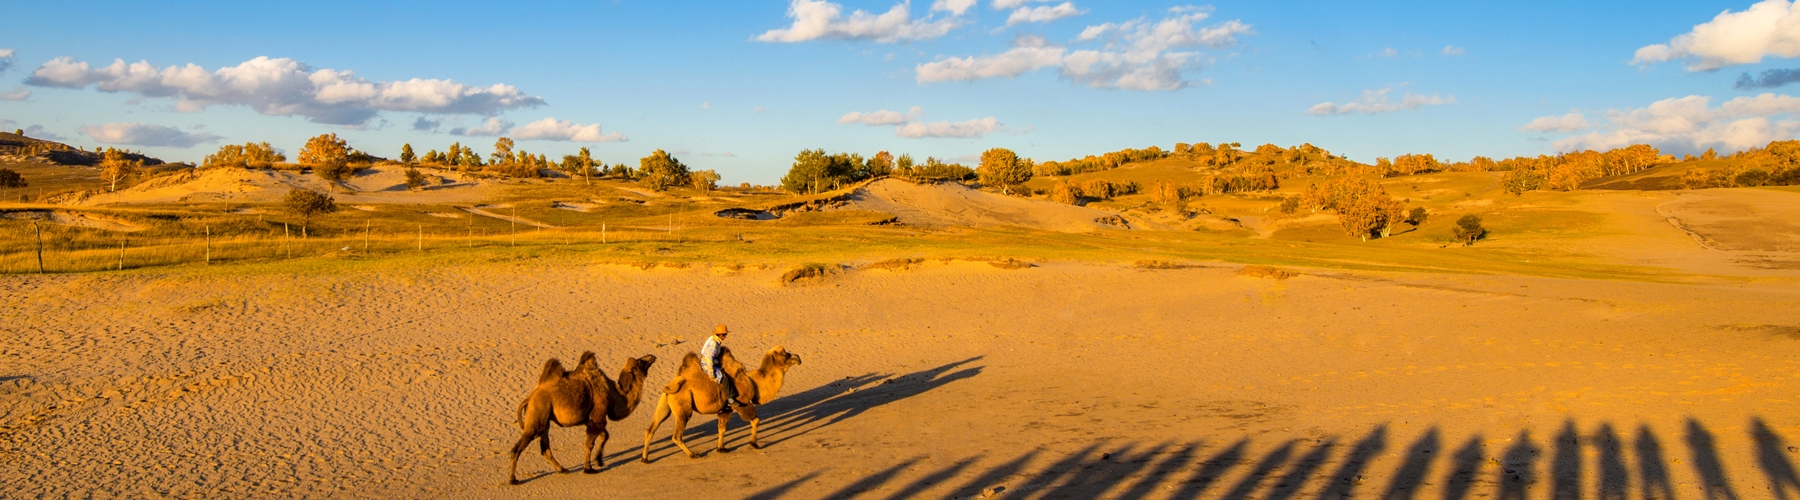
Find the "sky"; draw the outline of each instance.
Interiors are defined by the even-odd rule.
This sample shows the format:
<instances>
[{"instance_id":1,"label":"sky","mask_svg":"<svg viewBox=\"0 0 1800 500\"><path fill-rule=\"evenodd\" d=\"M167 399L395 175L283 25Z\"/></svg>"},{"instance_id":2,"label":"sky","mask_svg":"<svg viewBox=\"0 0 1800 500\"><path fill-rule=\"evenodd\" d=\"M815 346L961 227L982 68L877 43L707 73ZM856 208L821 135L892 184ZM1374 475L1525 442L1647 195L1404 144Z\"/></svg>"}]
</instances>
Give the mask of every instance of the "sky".
<instances>
[{"instance_id":1,"label":"sky","mask_svg":"<svg viewBox=\"0 0 1800 500\"><path fill-rule=\"evenodd\" d=\"M125 147L171 161L199 161L225 144L266 141L292 155L309 136L335 132L355 148L391 158L408 142L421 153L459 142L485 154L501 134L554 159L586 146L603 162L632 164L655 149L667 150L692 168L717 170L727 183L774 184L802 149L929 156L972 164L982 150L1002 146L1043 162L1176 142L1313 144L1361 161L1428 152L1444 160L1545 154L1647 143L1673 154L1737 151L1799 136L1800 9L1784 0L1655 2L1184 2L1069 0L605 1L497 5L491 2L30 2L7 0L0 10L15 19L79 19L83 22L16 22L0 33L0 128L81 146Z\"/></svg>"}]
</instances>

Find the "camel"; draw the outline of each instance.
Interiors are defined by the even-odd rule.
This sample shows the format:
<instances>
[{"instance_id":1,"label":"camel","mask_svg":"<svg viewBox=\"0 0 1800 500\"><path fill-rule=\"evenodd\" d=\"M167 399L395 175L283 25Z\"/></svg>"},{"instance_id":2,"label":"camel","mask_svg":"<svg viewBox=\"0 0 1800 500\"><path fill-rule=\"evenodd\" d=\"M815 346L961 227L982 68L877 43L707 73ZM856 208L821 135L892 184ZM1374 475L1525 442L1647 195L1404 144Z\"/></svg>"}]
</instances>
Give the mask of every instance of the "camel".
<instances>
[{"instance_id":1,"label":"camel","mask_svg":"<svg viewBox=\"0 0 1800 500\"><path fill-rule=\"evenodd\" d=\"M562 427L586 425L586 451L584 455L584 473L597 473L604 464L604 447L609 435L606 428L607 420L619 421L628 418L640 401L647 372L657 358L653 355L627 359L616 383L600 372L594 352L584 352L574 370L565 370L560 360L553 358L547 361L533 390L519 405L516 413L522 434L512 449L510 485L521 484L516 475L518 457L533 439L541 439L540 451L558 473L566 471L551 453L549 435L551 421ZM594 446L598 437L599 447Z\"/></svg>"},{"instance_id":2,"label":"camel","mask_svg":"<svg viewBox=\"0 0 1800 500\"><path fill-rule=\"evenodd\" d=\"M717 415L719 431L718 451L725 454L733 450L725 446L727 424L732 414L724 410L721 386L707 374L702 372L698 355L690 351L684 358L675 380L665 387L659 398L650 424L645 434L645 444L641 459L643 463L649 463L648 448L657 429L672 413L676 419L672 439L691 459L699 457L684 442L683 435L689 418L695 413ZM736 401L736 414L751 424L750 444L754 449L761 449L757 436L760 420L754 408L776 397L782 386L787 368L801 364L801 358L778 346L766 352L759 368L751 372L735 359L728 349L722 353L721 367L735 382L739 395Z\"/></svg>"}]
</instances>

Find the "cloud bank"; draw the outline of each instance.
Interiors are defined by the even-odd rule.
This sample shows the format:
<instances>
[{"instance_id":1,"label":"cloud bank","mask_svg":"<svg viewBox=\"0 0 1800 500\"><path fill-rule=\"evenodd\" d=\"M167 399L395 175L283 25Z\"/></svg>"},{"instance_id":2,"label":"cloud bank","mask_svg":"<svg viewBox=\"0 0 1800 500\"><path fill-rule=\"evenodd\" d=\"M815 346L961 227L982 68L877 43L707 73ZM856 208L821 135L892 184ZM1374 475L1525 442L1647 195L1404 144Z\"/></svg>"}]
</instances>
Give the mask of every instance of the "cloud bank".
<instances>
[{"instance_id":1,"label":"cloud bank","mask_svg":"<svg viewBox=\"0 0 1800 500\"><path fill-rule=\"evenodd\" d=\"M219 142L222 138L210 133L189 133L173 127L152 124L132 123L109 123L98 125L84 125L78 129L83 134L100 143L149 147L162 147L187 148L202 144Z\"/></svg>"},{"instance_id":2,"label":"cloud bank","mask_svg":"<svg viewBox=\"0 0 1800 500\"><path fill-rule=\"evenodd\" d=\"M824 39L871 41L879 43L897 43L938 38L961 26L962 20L955 16L967 11L973 2L958 0L939 1L932 10L950 11L954 16L942 19L912 19L909 2L903 1L879 15L857 9L844 17L842 5L824 0L793 0L786 14L794 21L788 28L770 30L753 38L755 41L793 43Z\"/></svg>"},{"instance_id":3,"label":"cloud bank","mask_svg":"<svg viewBox=\"0 0 1800 500\"><path fill-rule=\"evenodd\" d=\"M512 137L519 140L528 140L597 143L610 142L623 142L628 140L627 136L621 133L603 134L600 124L579 124L564 120L558 120L554 118L545 118L530 123L515 130Z\"/></svg>"},{"instance_id":4,"label":"cloud bank","mask_svg":"<svg viewBox=\"0 0 1800 500\"><path fill-rule=\"evenodd\" d=\"M381 111L417 112L431 114L461 114L492 115L503 111L544 105L542 98L521 93L517 88L502 83L480 88L448 80L415 78L403 81L371 82L348 70L314 69L293 59L259 57L235 66L209 71L195 64L158 68L145 61L127 64L121 58L102 68L67 57L59 57L37 68L24 82L30 86L79 89L92 85L102 92L129 92L144 98L173 98L177 111L194 112L216 105L242 105L271 116L302 116L316 123L358 126L365 125Z\"/></svg>"},{"instance_id":5,"label":"cloud bank","mask_svg":"<svg viewBox=\"0 0 1800 500\"><path fill-rule=\"evenodd\" d=\"M849 112L838 119L839 124L860 124L874 126L895 126L895 135L904 138L978 138L996 132L1012 130L992 117L956 122L943 121L927 123L922 121L922 109L915 105L905 114L888 110L883 110L872 112Z\"/></svg>"},{"instance_id":6,"label":"cloud bank","mask_svg":"<svg viewBox=\"0 0 1800 500\"><path fill-rule=\"evenodd\" d=\"M0 49L0 73L4 73L10 69L16 62L16 51L13 49Z\"/></svg>"},{"instance_id":7,"label":"cloud bank","mask_svg":"<svg viewBox=\"0 0 1800 500\"><path fill-rule=\"evenodd\" d=\"M1196 25L1210 17L1210 13L1199 8L1179 7L1170 10L1164 18L1153 22L1144 19L1087 26L1076 39L1075 43L1096 44L1098 48L1076 49L1053 45L1040 36L1022 35L1015 40L1011 49L997 54L946 58L916 66L916 79L920 84L950 81L972 81L1001 77L1012 78L1031 71L1055 67L1060 77L1089 88L1146 91L1178 90L1200 82L1188 80L1183 73L1196 69L1205 58L1198 48L1224 49L1235 45L1238 36L1255 33L1250 25L1234 20L1203 27Z\"/></svg>"},{"instance_id":8,"label":"cloud bank","mask_svg":"<svg viewBox=\"0 0 1800 500\"><path fill-rule=\"evenodd\" d=\"M1341 104L1326 102L1317 104L1308 109L1308 113L1317 116L1339 115L1360 113L1365 114L1380 114L1415 109L1427 106L1436 106L1456 103L1454 96L1447 97L1436 94L1429 95L1415 94L1410 91L1406 91L1399 102L1392 101L1389 96L1392 87L1376 90L1364 90L1358 101Z\"/></svg>"},{"instance_id":9,"label":"cloud bank","mask_svg":"<svg viewBox=\"0 0 1800 500\"><path fill-rule=\"evenodd\" d=\"M1587 149L1602 150L1642 143L1652 145L1672 154L1697 153L1709 148L1725 151L1739 151L1762 146L1771 141L1793 139L1800 130L1800 98L1770 93L1735 98L1713 107L1708 96L1693 95L1657 101L1646 107L1607 111L1607 124L1588 133L1564 138L1552 143L1558 151L1569 151Z\"/></svg>"},{"instance_id":10,"label":"cloud bank","mask_svg":"<svg viewBox=\"0 0 1800 500\"><path fill-rule=\"evenodd\" d=\"M1569 132L1585 130L1591 127L1583 114L1576 111L1562 116L1549 116L1539 117L1520 127L1520 130L1531 132Z\"/></svg>"},{"instance_id":11,"label":"cloud bank","mask_svg":"<svg viewBox=\"0 0 1800 500\"><path fill-rule=\"evenodd\" d=\"M1646 65L1678 60L1687 61L1686 71L1710 71L1729 66L1756 63L1768 56L1788 58L1800 56L1800 7L1785 0L1764 0L1741 12L1724 11L1710 21L1695 26L1690 32L1676 36L1666 43L1644 46L1636 51L1631 63L1635 65Z\"/></svg>"}]
</instances>

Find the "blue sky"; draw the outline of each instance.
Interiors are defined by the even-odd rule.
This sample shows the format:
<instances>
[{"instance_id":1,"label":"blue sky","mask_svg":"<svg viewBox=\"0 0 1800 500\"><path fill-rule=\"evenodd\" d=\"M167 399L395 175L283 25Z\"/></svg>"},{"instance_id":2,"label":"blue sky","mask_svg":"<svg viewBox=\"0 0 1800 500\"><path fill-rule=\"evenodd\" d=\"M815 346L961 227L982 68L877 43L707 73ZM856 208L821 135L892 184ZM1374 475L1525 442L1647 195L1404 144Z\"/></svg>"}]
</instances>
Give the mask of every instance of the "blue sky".
<instances>
[{"instance_id":1,"label":"blue sky","mask_svg":"<svg viewBox=\"0 0 1800 500\"><path fill-rule=\"evenodd\" d=\"M323 2L267 5L236 2L10 2L3 9L17 19L83 19L80 32L63 22L10 23L0 37L0 125L85 146L121 145L171 160L196 161L222 144L264 140L292 153L308 136L335 131L357 148L392 157L405 142L424 152L459 141L485 153L499 131L518 139L521 148L558 157L585 146L609 163L631 162L660 147L694 167L717 169L728 182L772 183L802 148L966 159L997 145L1043 161L1175 142L1311 143L1362 161L1408 153L1433 153L1441 158L1504 157L1647 142L1677 153L1736 149L1797 135L1800 103L1785 85L1800 74L1774 73L1755 88L1735 88L1741 76L1798 66L1800 16L1786 0L1717 2L1181 2L989 0L714 2L620 0L497 7L489 2ZM148 63L148 78L104 71L115 59ZM286 75L282 84L245 90L231 85Z\"/></svg>"}]
</instances>

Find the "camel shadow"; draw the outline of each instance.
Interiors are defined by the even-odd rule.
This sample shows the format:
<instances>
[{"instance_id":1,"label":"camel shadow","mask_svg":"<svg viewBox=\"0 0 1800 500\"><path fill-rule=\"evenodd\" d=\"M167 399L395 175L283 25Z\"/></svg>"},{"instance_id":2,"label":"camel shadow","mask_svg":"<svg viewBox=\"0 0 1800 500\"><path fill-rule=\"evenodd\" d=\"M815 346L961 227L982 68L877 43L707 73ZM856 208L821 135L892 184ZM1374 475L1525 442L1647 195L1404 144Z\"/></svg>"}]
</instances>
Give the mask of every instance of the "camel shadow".
<instances>
[{"instance_id":1,"label":"camel shadow","mask_svg":"<svg viewBox=\"0 0 1800 500\"><path fill-rule=\"evenodd\" d=\"M982 366L962 367L984 358L977 356L928 369L901 375L872 373L849 377L805 391L780 397L757 408L764 416L760 425L760 441L765 448L857 416L877 407L916 396L956 381L980 375ZM689 440L715 440L718 434L715 420L697 418L684 435ZM659 436L650 451L651 460L655 461L680 451L666 436ZM733 431L744 430L746 426L738 419L734 419ZM608 457L609 462L633 454L621 452ZM698 454L702 457L711 454L709 450Z\"/></svg>"}]
</instances>

